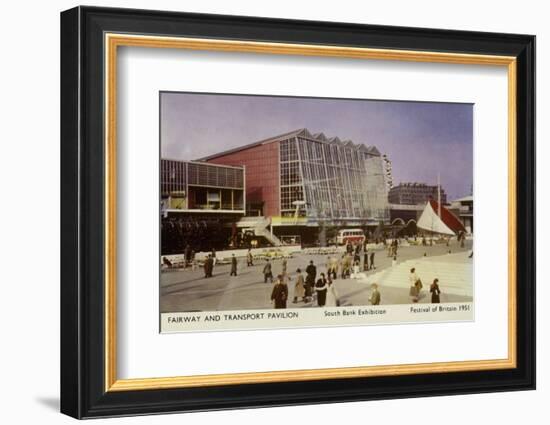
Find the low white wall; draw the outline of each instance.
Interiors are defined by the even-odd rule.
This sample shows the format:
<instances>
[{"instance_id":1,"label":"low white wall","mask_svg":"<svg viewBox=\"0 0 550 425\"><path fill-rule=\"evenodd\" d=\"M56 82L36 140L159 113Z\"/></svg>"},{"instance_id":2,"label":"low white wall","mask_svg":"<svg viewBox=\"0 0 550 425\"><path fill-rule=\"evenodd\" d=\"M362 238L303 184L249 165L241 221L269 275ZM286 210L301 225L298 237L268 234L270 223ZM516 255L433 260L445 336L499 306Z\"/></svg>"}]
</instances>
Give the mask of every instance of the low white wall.
<instances>
[{"instance_id":1,"label":"low white wall","mask_svg":"<svg viewBox=\"0 0 550 425\"><path fill-rule=\"evenodd\" d=\"M302 250L300 245L292 245L288 246L284 246L267 248L255 248L251 249L252 255L260 255L266 252L277 250L285 254L290 254L296 252L301 252ZM227 259L231 258L234 253L237 258L245 258L248 252L248 249L236 249L232 250L216 251L216 260ZM166 258L173 263L184 262L184 253L180 254L161 256L161 265L164 258ZM198 252L194 255L196 260L203 260L212 252Z\"/></svg>"}]
</instances>

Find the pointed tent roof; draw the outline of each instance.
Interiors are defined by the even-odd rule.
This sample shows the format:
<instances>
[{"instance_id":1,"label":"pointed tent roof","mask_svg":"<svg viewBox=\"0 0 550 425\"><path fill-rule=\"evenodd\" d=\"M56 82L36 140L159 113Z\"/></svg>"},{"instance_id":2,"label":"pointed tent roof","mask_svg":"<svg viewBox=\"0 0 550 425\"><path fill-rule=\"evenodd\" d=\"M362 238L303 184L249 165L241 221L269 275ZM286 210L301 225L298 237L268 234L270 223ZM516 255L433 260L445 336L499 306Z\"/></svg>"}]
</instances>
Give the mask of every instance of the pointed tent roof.
<instances>
[{"instance_id":1,"label":"pointed tent roof","mask_svg":"<svg viewBox=\"0 0 550 425\"><path fill-rule=\"evenodd\" d=\"M417 223L417 227L421 229L436 233L448 235L454 235L461 231L466 231L463 225L457 217L443 206L441 206L441 217L439 217L437 213L439 204L435 200L430 200L426 205Z\"/></svg>"}]
</instances>

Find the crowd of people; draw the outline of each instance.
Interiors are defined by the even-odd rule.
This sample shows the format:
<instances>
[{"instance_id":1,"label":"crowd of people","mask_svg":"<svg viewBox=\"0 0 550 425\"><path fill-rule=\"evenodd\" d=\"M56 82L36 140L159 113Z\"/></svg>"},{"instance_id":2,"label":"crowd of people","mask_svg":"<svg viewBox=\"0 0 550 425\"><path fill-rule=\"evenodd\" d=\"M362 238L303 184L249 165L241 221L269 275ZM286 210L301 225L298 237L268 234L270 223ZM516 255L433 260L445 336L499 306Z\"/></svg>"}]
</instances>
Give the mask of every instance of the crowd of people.
<instances>
[{"instance_id":1,"label":"crowd of people","mask_svg":"<svg viewBox=\"0 0 550 425\"><path fill-rule=\"evenodd\" d=\"M294 289L294 297L292 303L304 302L305 303L315 302L318 307L339 306L338 296L331 277L322 272L317 277L317 268L312 260L305 270L305 277L300 268L296 269ZM286 264L284 264L282 273L277 276L277 279L271 293L271 300L275 309L287 308L287 303L289 292L288 288L290 277L286 272ZM272 276L270 260L266 260L266 264L264 268L264 282L267 282L267 276Z\"/></svg>"},{"instance_id":2,"label":"crowd of people","mask_svg":"<svg viewBox=\"0 0 550 425\"><path fill-rule=\"evenodd\" d=\"M287 308L290 280L294 281L294 287L292 303L311 303L320 307L339 306L340 302L334 283L337 278L346 279L363 272L375 269L375 254L374 250L368 251L366 244L354 244L348 243L342 255L328 256L325 266L326 272L318 273L318 269L312 259L303 271L299 267L291 277L287 269L288 267L287 259L282 260L279 273L274 278L274 265L270 259L265 259L262 269L263 283L272 285L270 299L275 309ZM417 303L422 296L423 283L413 267L409 275L409 296L412 303ZM213 248L203 261L204 277L209 278L213 276L213 271L216 264L216 252ZM439 280L435 278L429 288L432 303L439 303L441 291L439 285ZM369 299L370 305L380 305L381 297L377 284L373 282ZM184 251L185 264L196 269L195 252L187 245ZM388 245L388 254L394 257L391 265L395 265L398 248L398 243L396 239ZM237 276L238 270L238 261L236 256L232 253L230 265L230 276ZM254 257L250 248L246 255L246 267L254 267Z\"/></svg>"},{"instance_id":3,"label":"crowd of people","mask_svg":"<svg viewBox=\"0 0 550 425\"><path fill-rule=\"evenodd\" d=\"M333 282L339 277L344 280L358 274L362 271L375 270L375 250L369 252L366 244L347 242L345 252L340 256L328 256L325 266L326 272L318 273L317 268L312 259L305 269L305 276L301 268L296 269L294 288L294 295L292 303L302 302L307 303L313 302L320 307L329 306L338 306L340 302L336 289ZM287 308L288 286L290 278L287 272L287 262L283 260L281 273L277 277L271 296L275 308ZM263 283L273 283L273 266L268 258L263 266ZM374 306L380 304L381 298L377 285L373 283L370 301Z\"/></svg>"}]
</instances>

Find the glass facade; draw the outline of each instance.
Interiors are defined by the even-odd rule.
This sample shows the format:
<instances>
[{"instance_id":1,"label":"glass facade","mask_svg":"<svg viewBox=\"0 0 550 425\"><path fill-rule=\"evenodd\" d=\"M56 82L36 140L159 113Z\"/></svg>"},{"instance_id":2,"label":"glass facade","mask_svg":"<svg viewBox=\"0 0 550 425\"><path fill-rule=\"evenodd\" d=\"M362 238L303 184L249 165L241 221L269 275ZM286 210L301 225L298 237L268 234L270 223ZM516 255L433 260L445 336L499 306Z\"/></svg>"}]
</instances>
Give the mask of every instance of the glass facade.
<instances>
[{"instance_id":1,"label":"glass facade","mask_svg":"<svg viewBox=\"0 0 550 425\"><path fill-rule=\"evenodd\" d=\"M319 219L377 221L387 221L389 217L384 161L376 149L354 144L350 141L343 142L336 138L328 139L323 135L311 135L306 130L279 143L280 155L280 209L283 216L299 215Z\"/></svg>"}]
</instances>

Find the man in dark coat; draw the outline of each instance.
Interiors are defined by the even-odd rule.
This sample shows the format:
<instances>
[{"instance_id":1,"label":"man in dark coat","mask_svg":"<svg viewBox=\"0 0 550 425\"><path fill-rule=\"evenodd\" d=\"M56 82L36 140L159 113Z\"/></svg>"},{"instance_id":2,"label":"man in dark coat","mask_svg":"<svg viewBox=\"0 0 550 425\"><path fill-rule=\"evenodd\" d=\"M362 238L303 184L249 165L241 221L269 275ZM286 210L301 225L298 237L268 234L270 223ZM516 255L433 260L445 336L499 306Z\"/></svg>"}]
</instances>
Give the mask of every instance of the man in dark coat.
<instances>
[{"instance_id":1,"label":"man in dark coat","mask_svg":"<svg viewBox=\"0 0 550 425\"><path fill-rule=\"evenodd\" d=\"M191 261L191 249L189 245L190 244L187 244L184 251L185 267L186 268L190 265Z\"/></svg>"},{"instance_id":2,"label":"man in dark coat","mask_svg":"<svg viewBox=\"0 0 550 425\"><path fill-rule=\"evenodd\" d=\"M274 303L275 309L285 309L288 297L288 286L284 281L282 275L278 275L277 282L274 286L271 295L271 299Z\"/></svg>"},{"instance_id":3,"label":"man in dark coat","mask_svg":"<svg viewBox=\"0 0 550 425\"><path fill-rule=\"evenodd\" d=\"M369 269L369 264L368 257L369 259L369 254L367 250L365 250L364 253L364 264L363 269L364 271L368 271Z\"/></svg>"},{"instance_id":4,"label":"man in dark coat","mask_svg":"<svg viewBox=\"0 0 550 425\"><path fill-rule=\"evenodd\" d=\"M369 264L370 269L375 269L374 262L375 253L373 250L370 254L370 266Z\"/></svg>"},{"instance_id":5,"label":"man in dark coat","mask_svg":"<svg viewBox=\"0 0 550 425\"><path fill-rule=\"evenodd\" d=\"M316 267L314 264L313 260L311 260L309 265L308 265L306 269L306 273L309 277L311 274L312 278L312 279L315 283L316 273Z\"/></svg>"},{"instance_id":6,"label":"man in dark coat","mask_svg":"<svg viewBox=\"0 0 550 425\"><path fill-rule=\"evenodd\" d=\"M213 260L211 256L209 254L204 263L204 266L205 278L212 277L213 265Z\"/></svg>"},{"instance_id":7,"label":"man in dark coat","mask_svg":"<svg viewBox=\"0 0 550 425\"><path fill-rule=\"evenodd\" d=\"M324 273L321 273L320 277L317 281L315 285L315 290L317 294L317 298L318 306L321 307L325 306L326 302L327 293L328 287L328 282L326 278L325 277Z\"/></svg>"},{"instance_id":8,"label":"man in dark coat","mask_svg":"<svg viewBox=\"0 0 550 425\"><path fill-rule=\"evenodd\" d=\"M269 259L266 259L266 263L263 269L264 281L264 283L267 283L267 279L269 278L271 284L273 282L273 278L271 262L270 264Z\"/></svg>"},{"instance_id":9,"label":"man in dark coat","mask_svg":"<svg viewBox=\"0 0 550 425\"><path fill-rule=\"evenodd\" d=\"M237 260L234 253L233 255L232 253L231 265L231 269L230 276L237 276Z\"/></svg>"},{"instance_id":10,"label":"man in dark coat","mask_svg":"<svg viewBox=\"0 0 550 425\"><path fill-rule=\"evenodd\" d=\"M311 299L313 295L313 289L315 285L316 271L316 267L313 262L314 261L310 261L310 263L306 268L305 291L306 300L311 300Z\"/></svg>"}]
</instances>

